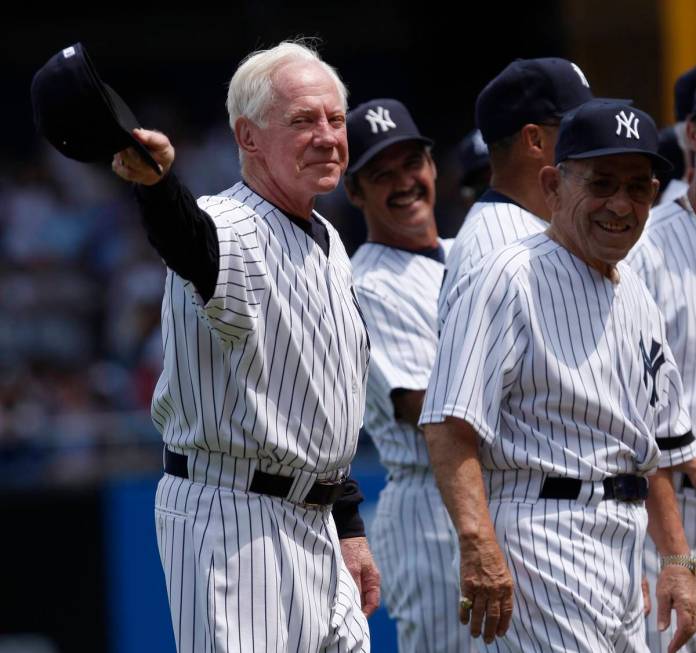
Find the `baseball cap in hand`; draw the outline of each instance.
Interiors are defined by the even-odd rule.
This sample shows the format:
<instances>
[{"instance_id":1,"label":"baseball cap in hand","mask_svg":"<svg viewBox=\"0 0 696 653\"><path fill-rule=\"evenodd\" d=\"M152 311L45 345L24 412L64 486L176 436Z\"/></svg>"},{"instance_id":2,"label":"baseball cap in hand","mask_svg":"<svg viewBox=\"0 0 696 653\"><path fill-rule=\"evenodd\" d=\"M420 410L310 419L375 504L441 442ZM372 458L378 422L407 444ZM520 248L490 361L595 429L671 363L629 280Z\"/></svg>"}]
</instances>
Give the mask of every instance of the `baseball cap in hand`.
<instances>
[{"instance_id":1,"label":"baseball cap in hand","mask_svg":"<svg viewBox=\"0 0 696 653\"><path fill-rule=\"evenodd\" d=\"M415 140L431 146L434 142L421 134L406 107L396 99L374 99L360 105L349 112L347 116L347 126L350 164L347 170L347 174L354 174L380 152L386 148L396 143L409 140Z\"/></svg>"},{"instance_id":2,"label":"baseball cap in hand","mask_svg":"<svg viewBox=\"0 0 696 653\"><path fill-rule=\"evenodd\" d=\"M31 87L31 92L35 123L38 130L55 147L67 157L85 162L98 161L109 162L115 153L129 147L134 148L143 160L159 174L161 169L150 153L132 134L133 129L139 127L137 119L121 97L100 79L82 43L76 43L53 56L34 76Z\"/></svg>"},{"instance_id":3,"label":"baseball cap in hand","mask_svg":"<svg viewBox=\"0 0 696 653\"><path fill-rule=\"evenodd\" d=\"M567 114L561 121L555 152L555 160L556 164L569 159L581 159L618 154L634 153L647 155L652 160L656 170L668 170L672 167L669 161L658 154L658 131L652 118L646 113L626 103L605 99L593 99Z\"/></svg>"},{"instance_id":4,"label":"baseball cap in hand","mask_svg":"<svg viewBox=\"0 0 696 653\"><path fill-rule=\"evenodd\" d=\"M593 97L587 79L576 64L561 58L539 58L535 59L519 59L512 62L482 90L476 101L475 116L477 127L481 130L484 141L490 144L514 134L528 123L541 124L547 121L561 118L563 114Z\"/></svg>"}]
</instances>

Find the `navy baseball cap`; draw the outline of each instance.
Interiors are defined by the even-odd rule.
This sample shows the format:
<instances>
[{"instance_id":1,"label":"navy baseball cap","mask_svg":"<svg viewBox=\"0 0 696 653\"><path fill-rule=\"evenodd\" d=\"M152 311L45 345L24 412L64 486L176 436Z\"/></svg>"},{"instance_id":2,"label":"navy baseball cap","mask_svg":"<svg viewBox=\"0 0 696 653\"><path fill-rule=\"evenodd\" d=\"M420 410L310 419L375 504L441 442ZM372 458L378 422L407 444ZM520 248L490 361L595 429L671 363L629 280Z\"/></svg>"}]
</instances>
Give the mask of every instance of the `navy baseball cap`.
<instances>
[{"instance_id":1,"label":"navy baseball cap","mask_svg":"<svg viewBox=\"0 0 696 653\"><path fill-rule=\"evenodd\" d=\"M411 140L418 141L432 147L433 141L421 134L407 108L399 100L382 98L368 101L351 110L347 116L347 126L350 163L346 174L353 174L359 170L382 150L396 143Z\"/></svg>"},{"instance_id":2,"label":"navy baseball cap","mask_svg":"<svg viewBox=\"0 0 696 653\"><path fill-rule=\"evenodd\" d=\"M132 134L133 129L139 127L138 121L123 99L111 88L100 79L83 45L77 42L56 54L32 77L31 92L35 125L40 133L65 156L82 162L111 161L114 154L129 147L134 148L143 160L159 174L161 169L150 153Z\"/></svg>"},{"instance_id":3,"label":"navy baseball cap","mask_svg":"<svg viewBox=\"0 0 696 653\"><path fill-rule=\"evenodd\" d=\"M593 99L567 114L561 121L555 151L555 160L556 164L569 159L581 159L618 154L634 153L647 155L652 161L656 170L668 170L672 167L670 162L658 153L658 130L652 118L646 113L625 102L603 99Z\"/></svg>"},{"instance_id":4,"label":"navy baseball cap","mask_svg":"<svg viewBox=\"0 0 696 653\"><path fill-rule=\"evenodd\" d=\"M458 145L458 155L462 173L461 183L465 183L469 176L474 173L485 168L490 165L490 160L488 148L482 137L480 130L474 129L466 135Z\"/></svg>"},{"instance_id":5,"label":"navy baseball cap","mask_svg":"<svg viewBox=\"0 0 696 653\"><path fill-rule=\"evenodd\" d=\"M538 58L534 59L518 59L512 62L481 91L476 101L475 112L476 125L481 131L484 141L490 144L514 134L528 123L540 124L549 120L560 119L562 115L593 97L588 81L581 70L576 64L561 58Z\"/></svg>"},{"instance_id":6,"label":"navy baseball cap","mask_svg":"<svg viewBox=\"0 0 696 653\"><path fill-rule=\"evenodd\" d=\"M674 90L674 108L676 121L681 122L687 119L687 117L696 111L696 67L688 70L679 77L675 83Z\"/></svg>"}]
</instances>

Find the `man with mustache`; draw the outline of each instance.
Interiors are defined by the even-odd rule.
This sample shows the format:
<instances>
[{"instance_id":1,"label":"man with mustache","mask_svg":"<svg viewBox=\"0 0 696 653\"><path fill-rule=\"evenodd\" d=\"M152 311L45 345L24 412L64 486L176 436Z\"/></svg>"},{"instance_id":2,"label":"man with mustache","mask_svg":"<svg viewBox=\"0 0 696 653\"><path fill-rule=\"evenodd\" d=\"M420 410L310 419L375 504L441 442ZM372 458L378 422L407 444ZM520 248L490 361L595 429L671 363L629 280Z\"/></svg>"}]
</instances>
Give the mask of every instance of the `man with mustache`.
<instances>
[{"instance_id":1,"label":"man with mustache","mask_svg":"<svg viewBox=\"0 0 696 653\"><path fill-rule=\"evenodd\" d=\"M430 151L433 142L421 134L405 105L394 99L373 99L349 111L347 122L351 163L344 181L349 198L362 212L367 225L367 241L356 252L352 259L357 295L366 320L372 345L366 400L365 427L379 451L381 463L388 469L388 482L380 497L370 537L375 557L380 568L385 602L391 617L396 620L400 653L439 651L446 653L469 652L469 633L459 624L457 607L458 585L451 565L457 549L453 529L433 479L424 436L418 424L425 388L431 371L437 343L437 297L442 277L446 252L451 242L439 240L434 216L436 169Z\"/></svg>"},{"instance_id":2,"label":"man with mustache","mask_svg":"<svg viewBox=\"0 0 696 653\"><path fill-rule=\"evenodd\" d=\"M653 171L666 163L657 153L657 129L649 115L619 101L591 100L565 116L560 125L553 166L541 168L540 183L551 214L550 228L494 252L460 281L443 329L421 419L438 483L458 535L461 560L461 616L490 651L647 651L640 578L646 524L663 558L663 568L658 581L658 613L668 620L670 607L677 611L677 628L669 650L673 653L696 631L696 578L671 483L671 469L695 458L696 448L677 367L666 340L663 318L645 286L623 259L639 238L659 186Z\"/></svg>"},{"instance_id":3,"label":"man with mustache","mask_svg":"<svg viewBox=\"0 0 696 653\"><path fill-rule=\"evenodd\" d=\"M171 171L175 151L165 134L137 129L135 134L162 167L163 179L129 149L114 156L113 169L119 176L134 182L149 238L168 266L162 314L165 362L153 399L152 415L165 441L165 474L159 484L156 499L157 533L179 653L268 651L339 652L370 651L366 617L379 603L379 577L366 545L354 501L345 506L346 474L356 449L363 410L370 342L353 292L350 263L336 230L312 209L317 195L334 190L347 164L346 90L335 70L304 44L288 41L268 50L252 53L238 67L229 85L227 107L241 159L243 180L220 194L195 200ZM342 497L343 536L340 545L330 506ZM357 588L347 567L352 564L361 588Z\"/></svg>"}]
</instances>

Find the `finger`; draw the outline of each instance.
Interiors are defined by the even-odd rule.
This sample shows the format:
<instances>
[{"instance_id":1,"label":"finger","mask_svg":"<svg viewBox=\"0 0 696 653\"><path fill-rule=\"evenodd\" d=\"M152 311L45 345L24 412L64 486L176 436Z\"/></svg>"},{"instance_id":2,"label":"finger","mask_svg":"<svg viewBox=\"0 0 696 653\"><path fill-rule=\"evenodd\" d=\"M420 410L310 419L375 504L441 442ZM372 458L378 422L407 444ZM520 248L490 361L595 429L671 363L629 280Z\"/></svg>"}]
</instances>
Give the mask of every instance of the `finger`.
<instances>
[{"instance_id":1,"label":"finger","mask_svg":"<svg viewBox=\"0 0 696 653\"><path fill-rule=\"evenodd\" d=\"M481 636L486 606L486 596L478 595L473 597L473 605L471 609L471 624L470 626L471 634L474 638Z\"/></svg>"},{"instance_id":2,"label":"finger","mask_svg":"<svg viewBox=\"0 0 696 653\"><path fill-rule=\"evenodd\" d=\"M154 150L160 150L165 148L170 145L170 141L165 134L152 130L147 130L140 128L133 129L133 135L138 141L149 149Z\"/></svg>"},{"instance_id":3,"label":"finger","mask_svg":"<svg viewBox=\"0 0 696 653\"><path fill-rule=\"evenodd\" d=\"M361 585L362 585L363 601L362 607L365 614L369 616L376 610L379 605L380 599L380 585L381 577L375 564L370 564L365 566L363 573Z\"/></svg>"},{"instance_id":4,"label":"finger","mask_svg":"<svg viewBox=\"0 0 696 653\"><path fill-rule=\"evenodd\" d=\"M688 612L682 608L678 607L676 610L677 615L676 618L677 626L673 637L669 644L668 653L673 653L679 650L691 637L694 633L694 628L695 626L693 617Z\"/></svg>"},{"instance_id":5,"label":"finger","mask_svg":"<svg viewBox=\"0 0 696 653\"><path fill-rule=\"evenodd\" d=\"M375 587L368 587L362 596L362 612L368 617L374 613L379 606L380 598L380 591L379 586Z\"/></svg>"},{"instance_id":6,"label":"finger","mask_svg":"<svg viewBox=\"0 0 696 653\"><path fill-rule=\"evenodd\" d=\"M669 594L662 594L658 593L657 598L657 622L659 631L663 631L668 627L670 622L671 598Z\"/></svg>"},{"instance_id":7,"label":"finger","mask_svg":"<svg viewBox=\"0 0 696 653\"><path fill-rule=\"evenodd\" d=\"M498 628L496 632L497 637L503 636L507 631L510 625L511 619L513 612L513 591L510 587L505 593L501 601L501 612L500 619L498 623Z\"/></svg>"},{"instance_id":8,"label":"finger","mask_svg":"<svg viewBox=\"0 0 696 653\"><path fill-rule=\"evenodd\" d=\"M113 156L112 163L112 170L120 177L128 181L132 181L133 174L131 169L126 164L123 157L118 154Z\"/></svg>"},{"instance_id":9,"label":"finger","mask_svg":"<svg viewBox=\"0 0 696 653\"><path fill-rule=\"evenodd\" d=\"M677 629L674 636L670 642L668 648L668 653L677 653L681 648L690 638L690 636L685 634L684 632Z\"/></svg>"},{"instance_id":10,"label":"finger","mask_svg":"<svg viewBox=\"0 0 696 653\"><path fill-rule=\"evenodd\" d=\"M489 644L494 640L499 624L501 612L501 607L498 598L490 598L487 603L485 613L485 620L483 632L483 638L485 643Z\"/></svg>"},{"instance_id":11,"label":"finger","mask_svg":"<svg viewBox=\"0 0 696 653\"><path fill-rule=\"evenodd\" d=\"M469 624L471 616L471 608L463 608L460 602L459 609L459 615L461 623L465 625Z\"/></svg>"},{"instance_id":12,"label":"finger","mask_svg":"<svg viewBox=\"0 0 696 653\"><path fill-rule=\"evenodd\" d=\"M651 611L651 601L649 588L649 584L647 579L644 575L641 582L641 586L644 603L644 616L648 616Z\"/></svg>"}]
</instances>

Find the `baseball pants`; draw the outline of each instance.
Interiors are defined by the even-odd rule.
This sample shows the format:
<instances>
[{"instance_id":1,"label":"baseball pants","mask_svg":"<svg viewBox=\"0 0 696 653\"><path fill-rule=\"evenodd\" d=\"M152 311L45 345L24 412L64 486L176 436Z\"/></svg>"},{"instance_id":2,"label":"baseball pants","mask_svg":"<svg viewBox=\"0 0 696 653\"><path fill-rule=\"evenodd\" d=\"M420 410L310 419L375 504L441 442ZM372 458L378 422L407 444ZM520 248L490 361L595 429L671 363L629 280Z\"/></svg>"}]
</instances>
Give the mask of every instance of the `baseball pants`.
<instances>
[{"instance_id":1,"label":"baseball pants","mask_svg":"<svg viewBox=\"0 0 696 653\"><path fill-rule=\"evenodd\" d=\"M405 470L395 473L381 493L370 532L371 547L381 573L383 599L391 617L397 622L399 653L468 653L470 649L470 636L468 628L460 623L458 613L459 590L458 569L454 562L456 555L456 535L439 493L431 472L427 470Z\"/></svg>"},{"instance_id":2,"label":"baseball pants","mask_svg":"<svg viewBox=\"0 0 696 653\"><path fill-rule=\"evenodd\" d=\"M647 513L643 505L608 500L586 505L580 501L541 499L533 502L497 501L490 502L490 511L515 584L513 619L506 635L489 645L477 640L480 651L514 653L567 653L647 653L641 587L643 548L647 523Z\"/></svg>"},{"instance_id":3,"label":"baseball pants","mask_svg":"<svg viewBox=\"0 0 696 653\"><path fill-rule=\"evenodd\" d=\"M361 611L358 590L340 555L340 546L330 509L308 509L285 500L197 482L165 474L157 488L155 513L159 551L164 571L178 653L239 653L289 651L304 653L369 653L369 634L366 619Z\"/></svg>"}]
</instances>

